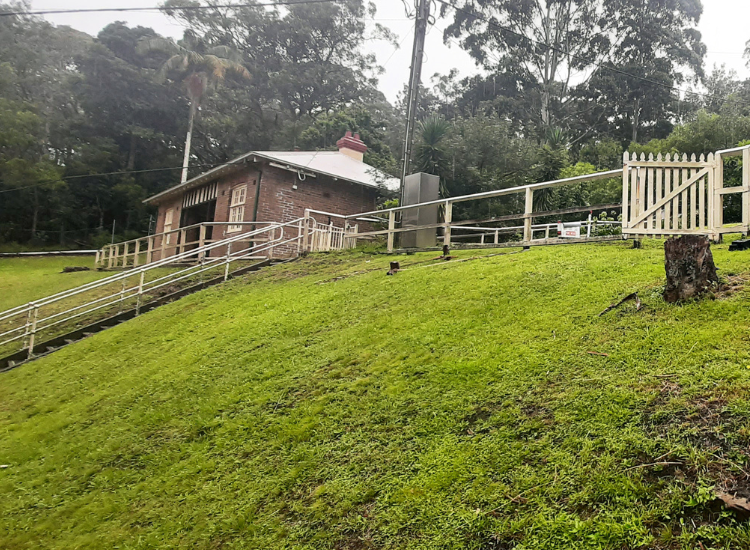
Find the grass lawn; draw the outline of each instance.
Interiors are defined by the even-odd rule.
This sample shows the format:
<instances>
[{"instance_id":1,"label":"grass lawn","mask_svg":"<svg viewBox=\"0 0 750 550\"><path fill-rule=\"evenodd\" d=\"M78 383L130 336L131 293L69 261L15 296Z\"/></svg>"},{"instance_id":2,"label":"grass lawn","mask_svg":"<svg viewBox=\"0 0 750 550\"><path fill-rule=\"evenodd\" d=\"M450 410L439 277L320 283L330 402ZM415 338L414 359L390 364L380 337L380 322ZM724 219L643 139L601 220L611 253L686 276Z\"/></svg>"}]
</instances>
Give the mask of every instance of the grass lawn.
<instances>
[{"instance_id":1,"label":"grass lawn","mask_svg":"<svg viewBox=\"0 0 750 550\"><path fill-rule=\"evenodd\" d=\"M664 277L662 241L646 241L639 251L620 243L544 247L434 265L432 253L399 258L405 269L392 277L385 275L390 257L353 251L312 257L244 277L173 303L0 376L0 547L10 549L124 548L371 549L750 549L749 523L718 504L713 494L722 489L749 497L750 443L750 313L745 278L750 279L750 252L728 253L728 245L712 246L717 266L735 286L715 299L673 307L659 297ZM608 305L637 290L645 306L637 313L632 302L600 317ZM459 259L488 253L462 251Z\"/></svg>"},{"instance_id":2,"label":"grass lawn","mask_svg":"<svg viewBox=\"0 0 750 550\"><path fill-rule=\"evenodd\" d=\"M99 279L112 274L94 271L94 256L71 256L67 257L34 257L0 258L0 312L31 301ZM83 266L90 267L92 271L85 272L61 273L65 266Z\"/></svg>"}]
</instances>

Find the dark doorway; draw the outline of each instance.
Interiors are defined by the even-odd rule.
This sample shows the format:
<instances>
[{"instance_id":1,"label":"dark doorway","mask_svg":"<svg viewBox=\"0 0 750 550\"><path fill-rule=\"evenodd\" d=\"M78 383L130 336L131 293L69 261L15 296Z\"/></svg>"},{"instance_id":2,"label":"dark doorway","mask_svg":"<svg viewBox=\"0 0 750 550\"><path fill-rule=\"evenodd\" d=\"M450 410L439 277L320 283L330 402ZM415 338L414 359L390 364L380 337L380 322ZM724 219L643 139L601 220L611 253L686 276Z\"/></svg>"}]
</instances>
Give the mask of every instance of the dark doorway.
<instances>
[{"instance_id":1,"label":"dark doorway","mask_svg":"<svg viewBox=\"0 0 750 550\"><path fill-rule=\"evenodd\" d=\"M213 222L215 213L216 204L216 200L212 200L198 205L183 209L180 218L180 227L186 227L206 222ZM199 226L186 230L185 235L185 243L195 243L187 246L184 250L191 250L199 247L200 231ZM210 241L212 238L213 227L209 225L206 229L205 241Z\"/></svg>"}]
</instances>

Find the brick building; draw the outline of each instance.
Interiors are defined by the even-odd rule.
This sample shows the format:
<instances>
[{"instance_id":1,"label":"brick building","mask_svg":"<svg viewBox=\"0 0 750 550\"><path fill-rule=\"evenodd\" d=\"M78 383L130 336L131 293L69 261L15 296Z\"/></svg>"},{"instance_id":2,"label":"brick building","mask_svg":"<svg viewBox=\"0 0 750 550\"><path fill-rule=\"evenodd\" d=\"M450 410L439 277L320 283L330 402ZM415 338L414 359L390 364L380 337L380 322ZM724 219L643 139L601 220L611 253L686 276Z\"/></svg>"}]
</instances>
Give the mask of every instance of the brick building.
<instances>
[{"instance_id":1,"label":"brick building","mask_svg":"<svg viewBox=\"0 0 750 550\"><path fill-rule=\"evenodd\" d=\"M221 229L222 235L216 235L218 227L212 227L213 234L205 237L215 240L250 229L248 222L286 222L302 217L306 208L341 214L353 214L375 209L377 199L384 189L396 190L399 181L362 162L367 148L358 135L348 132L337 144L339 151L253 151L149 198L144 202L158 206L156 234L205 222L227 222ZM169 237L165 245L174 247L180 237L176 233L174 242ZM186 242L194 242L198 236L186 235Z\"/></svg>"}]
</instances>

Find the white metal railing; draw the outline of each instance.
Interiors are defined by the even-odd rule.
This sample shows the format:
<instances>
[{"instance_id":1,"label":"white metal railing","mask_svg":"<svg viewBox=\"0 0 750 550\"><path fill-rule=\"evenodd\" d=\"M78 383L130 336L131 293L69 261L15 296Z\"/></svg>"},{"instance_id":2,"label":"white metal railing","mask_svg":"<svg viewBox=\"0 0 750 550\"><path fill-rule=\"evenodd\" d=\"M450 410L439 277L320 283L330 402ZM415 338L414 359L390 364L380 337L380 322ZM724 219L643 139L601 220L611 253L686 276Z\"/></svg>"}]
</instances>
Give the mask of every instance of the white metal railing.
<instances>
[{"instance_id":1,"label":"white metal railing","mask_svg":"<svg viewBox=\"0 0 750 550\"><path fill-rule=\"evenodd\" d=\"M135 315L139 314L145 295L213 270L226 281L230 275L230 264L237 261L269 258L276 248L301 250L305 224L305 220L300 218L286 223L272 224L163 259L19 306L0 313L0 347L22 342L20 350L28 350L28 357L32 356L40 334L62 325L69 324L107 308L122 311L128 300L134 301ZM197 256L202 259L197 263L165 274L159 271ZM257 243L238 250L235 246L249 240ZM207 256L212 251L218 252L216 256ZM148 274L152 274L156 277L147 279Z\"/></svg>"},{"instance_id":2,"label":"white metal railing","mask_svg":"<svg viewBox=\"0 0 750 550\"><path fill-rule=\"evenodd\" d=\"M535 241L535 235L541 230L545 231L545 239L556 239L557 235L550 237L550 228L557 224L535 225L532 219L542 217L561 216L572 213L581 212L591 213L592 211L617 209L621 205L615 204L589 206L545 212L533 212L534 192L555 187L593 182L606 179L622 178L622 169L593 174L468 195L436 200L412 205L348 215L339 214L309 209L305 211L305 217L310 220L314 214L326 216L331 220L337 220L345 230L342 241L332 241L332 244L342 242L338 249L356 246L358 239L369 239L386 236L388 252L394 252L396 235L421 229L442 229L441 243L450 246L456 239L453 235L453 231L464 231L467 222L452 222L453 204L519 194L524 194L524 212L490 219L475 223L489 223L496 224L501 221L523 220L523 225L519 227L487 227L481 228L485 236L478 235L483 244L497 244L498 238L494 238L492 243L486 243L486 236L520 232L522 236L521 244ZM442 221L426 225L397 227L397 215L405 211L426 206L442 206ZM318 251L323 249L316 248L315 236L306 234L304 238L304 249L310 251ZM372 226L383 225L388 229L375 228L365 231L351 230L356 222L361 222ZM332 246L324 250L336 249Z\"/></svg>"},{"instance_id":3,"label":"white metal railing","mask_svg":"<svg viewBox=\"0 0 750 550\"><path fill-rule=\"evenodd\" d=\"M155 259L159 260L216 242L227 238L229 226L250 227L254 230L260 227L275 225L279 222L204 222L126 241L106 245L96 252L95 265L109 269L131 267L137 267L142 264L152 263ZM247 233L241 230L237 233ZM215 235L221 230L221 235ZM189 235L193 240L188 241Z\"/></svg>"},{"instance_id":4,"label":"white metal railing","mask_svg":"<svg viewBox=\"0 0 750 550\"><path fill-rule=\"evenodd\" d=\"M356 247L356 238L352 236L357 234L358 226L352 226L336 227L332 221L327 224L320 224L311 214L316 211L308 211L309 229L309 241L307 250L311 252L325 252L333 250L339 250L352 248Z\"/></svg>"},{"instance_id":5,"label":"white metal railing","mask_svg":"<svg viewBox=\"0 0 750 550\"><path fill-rule=\"evenodd\" d=\"M323 250L345 248L360 239L386 238L388 252L393 252L398 234L424 229L442 229L441 242L449 247L452 241L478 238L481 244L498 244L500 234L520 232L522 245L556 241L556 236L550 235L552 224L534 224L535 218L562 216L579 212L622 210L622 222L587 219L586 238L593 238L590 224L620 226L622 236L666 236L693 233L704 234L718 240L723 233L737 232L750 233L750 146L743 146L700 157L675 156L637 157L625 153L623 170L615 170L527 185L429 201L417 204L347 215L311 210L306 211L306 218L319 214L334 219L345 229L357 221L372 226L363 232L337 228L344 234L340 240L333 236L321 246L316 235L305 235L304 250ZM616 178L622 180L622 202L617 204L586 206L544 212L534 211L535 192L562 186L575 185ZM523 213L502 216L469 223L453 221L453 204L483 200L522 194ZM436 219L435 223L415 226L397 226L398 215L408 210L440 206L442 220ZM724 223L724 198L733 194L742 194L742 224L728 224ZM725 188L724 163L726 158L742 156L742 185ZM522 220L522 226L497 227L498 222ZM476 227L482 224L493 224L488 227ZM544 238L536 238L543 230Z\"/></svg>"}]
</instances>

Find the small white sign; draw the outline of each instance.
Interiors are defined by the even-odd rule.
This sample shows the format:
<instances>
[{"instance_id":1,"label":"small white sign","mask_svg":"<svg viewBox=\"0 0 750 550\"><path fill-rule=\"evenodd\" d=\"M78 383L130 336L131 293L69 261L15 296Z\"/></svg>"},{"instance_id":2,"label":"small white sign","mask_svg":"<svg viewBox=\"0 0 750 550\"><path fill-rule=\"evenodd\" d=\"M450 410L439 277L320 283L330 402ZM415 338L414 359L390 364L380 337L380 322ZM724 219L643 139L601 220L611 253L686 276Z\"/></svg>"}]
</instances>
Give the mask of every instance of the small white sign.
<instances>
[{"instance_id":1,"label":"small white sign","mask_svg":"<svg viewBox=\"0 0 750 550\"><path fill-rule=\"evenodd\" d=\"M580 238L581 234L581 227L580 223L571 224L558 223L558 237L563 238Z\"/></svg>"}]
</instances>

